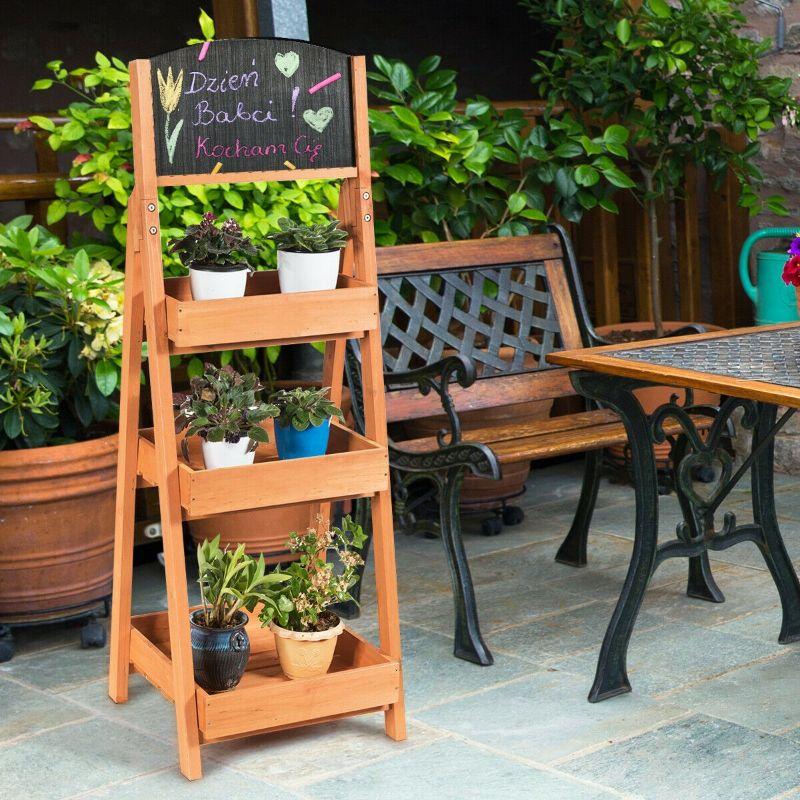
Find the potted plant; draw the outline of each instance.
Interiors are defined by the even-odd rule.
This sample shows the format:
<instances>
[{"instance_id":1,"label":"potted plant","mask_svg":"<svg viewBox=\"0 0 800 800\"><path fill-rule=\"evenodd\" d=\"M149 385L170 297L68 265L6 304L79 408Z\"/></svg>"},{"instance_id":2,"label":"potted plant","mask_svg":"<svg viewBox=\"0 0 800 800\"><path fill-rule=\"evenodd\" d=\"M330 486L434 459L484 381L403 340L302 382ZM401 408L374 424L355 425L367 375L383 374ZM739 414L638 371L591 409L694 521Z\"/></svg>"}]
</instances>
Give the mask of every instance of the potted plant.
<instances>
[{"instance_id":1,"label":"potted plant","mask_svg":"<svg viewBox=\"0 0 800 800\"><path fill-rule=\"evenodd\" d=\"M80 616L91 611L111 593L117 448L116 417L122 326L123 275L105 261L109 248L97 245L69 250L44 227L32 225L32 218L24 215L0 226L0 528L0 624ZM104 630L86 627L81 637L84 644L104 644ZM0 661L13 656L13 641L3 636Z\"/></svg>"},{"instance_id":2,"label":"potted plant","mask_svg":"<svg viewBox=\"0 0 800 800\"><path fill-rule=\"evenodd\" d=\"M289 581L289 576L276 571L267 573L263 556L255 559L245 553L245 544L239 544L234 551L220 548L218 535L214 540L203 542L197 549L197 556L202 607L190 613L191 638L195 680L206 691L215 693L230 690L238 684L245 670L250 652L249 638L245 627L249 619L245 611L252 612L259 602L273 613L288 613L291 602L279 593L279 584Z\"/></svg>"},{"instance_id":3,"label":"potted plant","mask_svg":"<svg viewBox=\"0 0 800 800\"><path fill-rule=\"evenodd\" d=\"M194 300L211 300L244 296L247 279L252 270L248 260L259 253L249 238L244 236L238 222L232 218L227 219L220 228L215 224L216 216L210 212L206 212L199 225L189 226L182 237L169 241L169 252L178 254L183 264L189 268L192 295Z\"/></svg>"},{"instance_id":4,"label":"potted plant","mask_svg":"<svg viewBox=\"0 0 800 800\"><path fill-rule=\"evenodd\" d=\"M324 455L327 449L330 430L330 421L333 416L343 422L344 418L342 411L326 397L330 387L314 388L306 388L298 387L291 390L280 389L270 396L270 402L276 409L275 436L279 459L301 458Z\"/></svg>"},{"instance_id":5,"label":"potted plant","mask_svg":"<svg viewBox=\"0 0 800 800\"><path fill-rule=\"evenodd\" d=\"M345 247L349 233L339 227L338 220L308 226L296 223L286 217L278 221L280 231L268 235L268 239L275 241L278 252L277 257L279 281L281 292L287 293L330 290L336 288L339 271L341 249Z\"/></svg>"},{"instance_id":6,"label":"potted plant","mask_svg":"<svg viewBox=\"0 0 800 800\"><path fill-rule=\"evenodd\" d=\"M276 602L265 605L259 616L262 626L269 626L275 636L276 647L283 672L290 679L314 677L328 672L334 654L337 639L344 629L343 621L328 608L332 605L352 599L349 590L357 580L356 570L364 562L356 551L362 547L366 539L361 527L348 516L344 517L341 527L329 527L321 516L317 516L317 526L309 528L305 534L293 533L288 543L288 549L300 557L286 568L287 581L280 586L280 596ZM324 559L327 553L334 554L342 566L341 572L337 575L333 563Z\"/></svg>"},{"instance_id":7,"label":"potted plant","mask_svg":"<svg viewBox=\"0 0 800 800\"><path fill-rule=\"evenodd\" d=\"M206 362L203 375L192 378L190 383L191 393L183 398L176 416L176 432L187 431L181 444L185 458L189 459L187 438L193 436L201 437L203 457L206 469L213 469L253 464L258 443L269 442L268 434L259 423L278 414L276 405L260 402L259 395L263 388L257 376L252 373L240 374L229 365L220 368Z\"/></svg>"}]
</instances>

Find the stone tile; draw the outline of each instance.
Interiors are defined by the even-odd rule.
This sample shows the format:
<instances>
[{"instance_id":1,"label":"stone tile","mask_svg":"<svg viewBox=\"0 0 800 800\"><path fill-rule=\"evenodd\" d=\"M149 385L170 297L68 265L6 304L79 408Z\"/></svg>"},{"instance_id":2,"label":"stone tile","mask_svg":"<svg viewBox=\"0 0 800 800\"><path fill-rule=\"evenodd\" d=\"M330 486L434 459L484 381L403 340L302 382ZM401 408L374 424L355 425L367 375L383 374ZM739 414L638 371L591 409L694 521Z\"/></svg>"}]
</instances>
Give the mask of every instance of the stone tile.
<instances>
[{"instance_id":1,"label":"stone tile","mask_svg":"<svg viewBox=\"0 0 800 800\"><path fill-rule=\"evenodd\" d=\"M721 718L743 726L774 734L793 729L799 732L796 738L800 738L800 721L794 698L800 697L800 652L785 647L775 658L727 673L721 676L670 694L668 698L669 702L694 711Z\"/></svg>"},{"instance_id":2,"label":"stone tile","mask_svg":"<svg viewBox=\"0 0 800 800\"><path fill-rule=\"evenodd\" d=\"M28 800L57 800L95 789L114 781L124 780L148 772L161 769L174 763L175 753L161 743L126 728L101 719L95 719L73 724L18 741L0 750L0 773L3 777L3 790L8 798L24 798Z\"/></svg>"},{"instance_id":3,"label":"stone tile","mask_svg":"<svg viewBox=\"0 0 800 800\"><path fill-rule=\"evenodd\" d=\"M528 623L503 630L487 637L487 645L546 666L564 658L571 653L588 652L590 658L594 658L598 652L613 610L613 604L596 602L570 611L541 618ZM637 621L640 632L652 628L662 628L665 624L663 619L642 611Z\"/></svg>"},{"instance_id":4,"label":"stone tile","mask_svg":"<svg viewBox=\"0 0 800 800\"><path fill-rule=\"evenodd\" d=\"M600 787L591 787L559 775L519 763L458 741L449 740L406 750L401 754L377 763L360 767L325 781L306 787L310 797L328 800L406 800L411 797L445 800L460 800L467 798L501 797L505 800L529 800L535 798L554 800L603 800L611 795Z\"/></svg>"},{"instance_id":5,"label":"stone tile","mask_svg":"<svg viewBox=\"0 0 800 800\"><path fill-rule=\"evenodd\" d=\"M800 745L715 718L697 715L619 743L560 765L564 770L649 800L767 800L800 784Z\"/></svg>"},{"instance_id":6,"label":"stone tile","mask_svg":"<svg viewBox=\"0 0 800 800\"><path fill-rule=\"evenodd\" d=\"M660 695L676 688L720 675L743 665L778 653L783 647L776 642L771 643L745 638L717 628L705 628L687 623L673 623L659 628L645 631L637 626L631 639L627 661L629 679L634 693ZM588 652L554 663L555 668L581 675L588 687L594 679L599 645L596 651Z\"/></svg>"},{"instance_id":7,"label":"stone tile","mask_svg":"<svg viewBox=\"0 0 800 800\"><path fill-rule=\"evenodd\" d=\"M205 759L203 765L203 777L201 783L187 781L176 768L113 784L81 796L83 798L108 798L112 800L139 800L143 798L163 798L167 800L194 800L199 796L232 798L232 800L267 797L271 800L290 800L299 796L265 781L227 769L209 759Z\"/></svg>"},{"instance_id":8,"label":"stone tile","mask_svg":"<svg viewBox=\"0 0 800 800\"><path fill-rule=\"evenodd\" d=\"M52 696L43 692L23 686L8 680L0 679L0 742L23 735L28 735L63 724L92 716L91 712L69 703L61 702L54 702Z\"/></svg>"},{"instance_id":9,"label":"stone tile","mask_svg":"<svg viewBox=\"0 0 800 800\"><path fill-rule=\"evenodd\" d=\"M682 709L666 703L657 703L648 697L628 695L598 704L590 704L586 698L589 686L586 680L551 669L480 694L452 701L426 710L416 715L422 722L484 744L513 755L543 763L551 763L592 746L641 732L683 713Z\"/></svg>"},{"instance_id":10,"label":"stone tile","mask_svg":"<svg viewBox=\"0 0 800 800\"><path fill-rule=\"evenodd\" d=\"M22 657L17 657L6 663L0 665L0 677L5 674L36 688L56 692L60 692L81 684L93 681L107 674L108 666L108 647L81 649L77 641L75 644Z\"/></svg>"},{"instance_id":11,"label":"stone tile","mask_svg":"<svg viewBox=\"0 0 800 800\"><path fill-rule=\"evenodd\" d=\"M772 643L777 642L782 622L782 612L779 603L766 609L743 615L718 625L715 629L723 633L727 632L747 638L751 638Z\"/></svg>"},{"instance_id":12,"label":"stone tile","mask_svg":"<svg viewBox=\"0 0 800 800\"><path fill-rule=\"evenodd\" d=\"M134 674L129 677L129 699L127 703L117 704L108 697L108 685L105 678L81 686L64 692L63 697L92 713L100 715L112 722L122 723L138 729L143 733L169 741L175 741L175 715L173 705L161 695L159 691L139 675Z\"/></svg>"},{"instance_id":13,"label":"stone tile","mask_svg":"<svg viewBox=\"0 0 800 800\"><path fill-rule=\"evenodd\" d=\"M51 624L21 627L13 629L13 635L16 658L38 653L55 648L66 646L74 647L79 645L82 624L81 620L72 622L60 622ZM100 623L107 625L106 621L101 618Z\"/></svg>"},{"instance_id":14,"label":"stone tile","mask_svg":"<svg viewBox=\"0 0 800 800\"><path fill-rule=\"evenodd\" d=\"M404 683L407 708L411 711L418 708L476 691L482 690L532 672L536 669L531 663L502 652L493 652L495 663L488 668L453 657L453 639L405 625L401 629Z\"/></svg>"},{"instance_id":15,"label":"stone tile","mask_svg":"<svg viewBox=\"0 0 800 800\"><path fill-rule=\"evenodd\" d=\"M410 723L408 731L408 739L403 742L393 741L384 734L384 714L372 714L319 725L294 729L275 734L253 737L205 746L202 752L218 763L291 789L337 774L345 767L354 764L365 765L439 739L443 734Z\"/></svg>"}]
</instances>

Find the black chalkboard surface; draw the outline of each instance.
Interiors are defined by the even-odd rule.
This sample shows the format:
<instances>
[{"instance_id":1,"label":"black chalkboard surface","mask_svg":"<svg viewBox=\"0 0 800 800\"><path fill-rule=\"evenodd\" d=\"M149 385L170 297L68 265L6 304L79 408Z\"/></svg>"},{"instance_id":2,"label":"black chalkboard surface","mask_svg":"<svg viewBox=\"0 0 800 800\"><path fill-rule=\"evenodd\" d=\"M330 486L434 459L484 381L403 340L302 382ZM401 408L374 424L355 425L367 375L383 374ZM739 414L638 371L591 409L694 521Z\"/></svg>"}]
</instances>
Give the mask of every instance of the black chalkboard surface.
<instances>
[{"instance_id":1,"label":"black chalkboard surface","mask_svg":"<svg viewBox=\"0 0 800 800\"><path fill-rule=\"evenodd\" d=\"M347 167L354 165L350 62L345 54L300 41L281 39L218 40L153 57L151 63L157 170L159 175L172 175Z\"/></svg>"}]
</instances>

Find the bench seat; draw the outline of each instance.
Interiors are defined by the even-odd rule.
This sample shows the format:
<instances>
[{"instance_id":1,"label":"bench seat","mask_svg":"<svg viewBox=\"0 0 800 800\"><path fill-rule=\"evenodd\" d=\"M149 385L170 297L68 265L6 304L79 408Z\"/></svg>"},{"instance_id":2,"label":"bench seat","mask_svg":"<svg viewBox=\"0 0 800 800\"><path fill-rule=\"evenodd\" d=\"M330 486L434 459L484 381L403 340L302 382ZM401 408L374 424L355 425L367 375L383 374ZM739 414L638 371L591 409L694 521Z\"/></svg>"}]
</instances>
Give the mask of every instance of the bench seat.
<instances>
[{"instance_id":1,"label":"bench seat","mask_svg":"<svg viewBox=\"0 0 800 800\"><path fill-rule=\"evenodd\" d=\"M627 443L627 434L616 413L605 408L527 422L467 430L462 433L462 441L483 443L492 449L501 465L528 460L539 460L551 457L575 454ZM397 447L405 451L417 453L432 452L440 448L435 436L421 438L397 442ZM678 435L681 431L680 424L669 419L664 426L666 435ZM700 430L707 428L713 423L708 417L694 416L693 420Z\"/></svg>"}]
</instances>

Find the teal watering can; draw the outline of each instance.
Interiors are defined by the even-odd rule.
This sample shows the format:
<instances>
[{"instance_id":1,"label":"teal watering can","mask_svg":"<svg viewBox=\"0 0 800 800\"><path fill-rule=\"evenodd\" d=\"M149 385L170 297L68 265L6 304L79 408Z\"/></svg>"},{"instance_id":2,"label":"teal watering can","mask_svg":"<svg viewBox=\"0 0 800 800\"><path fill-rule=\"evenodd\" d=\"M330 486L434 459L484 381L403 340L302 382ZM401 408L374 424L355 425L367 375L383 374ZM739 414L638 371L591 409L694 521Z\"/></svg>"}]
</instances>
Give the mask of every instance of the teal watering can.
<instances>
[{"instance_id":1,"label":"teal watering can","mask_svg":"<svg viewBox=\"0 0 800 800\"><path fill-rule=\"evenodd\" d=\"M739 259L739 275L745 292L755 306L755 320L757 325L767 325L800 320L798 311L795 287L784 283L781 276L784 265L788 257L785 249L761 251L757 254L756 265L757 282L755 286L750 278L749 263L750 252L754 243L764 238L793 238L799 228L766 228L752 233L744 242Z\"/></svg>"}]
</instances>

